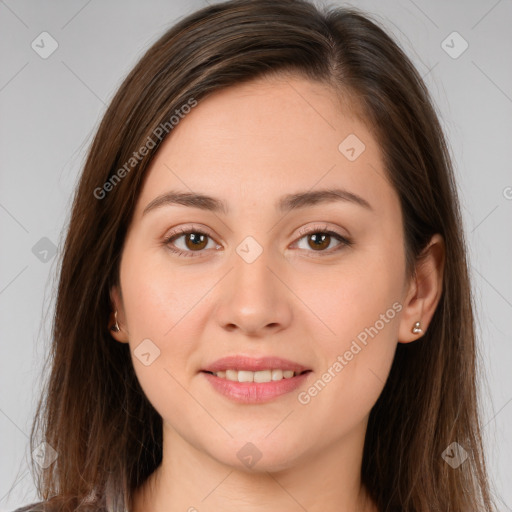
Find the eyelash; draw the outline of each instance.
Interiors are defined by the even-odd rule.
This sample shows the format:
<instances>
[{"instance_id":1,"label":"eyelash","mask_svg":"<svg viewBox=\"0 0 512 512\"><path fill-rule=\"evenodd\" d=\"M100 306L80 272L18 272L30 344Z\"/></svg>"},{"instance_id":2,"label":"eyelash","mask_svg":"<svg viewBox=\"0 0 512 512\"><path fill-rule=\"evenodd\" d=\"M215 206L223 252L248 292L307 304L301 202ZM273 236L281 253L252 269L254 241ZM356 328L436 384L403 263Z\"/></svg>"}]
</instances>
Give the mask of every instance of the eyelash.
<instances>
[{"instance_id":1,"label":"eyelash","mask_svg":"<svg viewBox=\"0 0 512 512\"><path fill-rule=\"evenodd\" d=\"M340 242L340 245L333 249L318 251L320 254L310 257L322 257L322 255L327 253L328 255L339 251L344 247L349 247L353 245L353 242L336 231L330 230L326 226L323 228L316 226L312 228L305 228L299 231L299 238L296 240L299 241L307 235L316 234L326 234L332 236ZM189 257L202 257L195 254L197 252L205 252L203 251L184 251L172 246L172 242L184 235L189 234L195 234L204 235L213 240L213 237L206 232L200 229L196 229L192 226L186 226L175 231L165 238L164 243L170 251L180 256ZM312 250L307 252L317 252Z\"/></svg>"}]
</instances>

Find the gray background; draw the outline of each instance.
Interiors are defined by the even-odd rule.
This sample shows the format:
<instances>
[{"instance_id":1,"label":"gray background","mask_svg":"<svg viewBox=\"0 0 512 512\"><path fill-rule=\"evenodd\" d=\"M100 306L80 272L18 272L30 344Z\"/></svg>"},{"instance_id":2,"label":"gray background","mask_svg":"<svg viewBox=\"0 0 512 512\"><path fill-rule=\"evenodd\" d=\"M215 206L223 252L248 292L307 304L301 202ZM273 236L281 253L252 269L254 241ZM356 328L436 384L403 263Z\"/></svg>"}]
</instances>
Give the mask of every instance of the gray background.
<instances>
[{"instance_id":1,"label":"gray background","mask_svg":"<svg viewBox=\"0 0 512 512\"><path fill-rule=\"evenodd\" d=\"M48 345L57 257L51 249L61 247L74 187L93 134L110 99L128 71L151 43L179 18L207 4L201 0L102 1L28 1L0 0L0 167L0 324L1 328L0 417L0 511L10 511L37 498L27 463L29 457L28 436L41 384L38 378ZM484 433L490 469L501 510L512 510L512 470L512 372L512 340L510 322L512 311L512 171L512 0L452 1L401 0L397 1L355 0L350 4L368 10L395 36L424 77L432 93L452 149L462 204L475 295L478 333L486 380L482 389ZM58 49L45 60L30 46L45 30L58 42ZM452 57L463 48L463 40L447 36L456 30L470 46L460 56Z\"/></svg>"}]
</instances>

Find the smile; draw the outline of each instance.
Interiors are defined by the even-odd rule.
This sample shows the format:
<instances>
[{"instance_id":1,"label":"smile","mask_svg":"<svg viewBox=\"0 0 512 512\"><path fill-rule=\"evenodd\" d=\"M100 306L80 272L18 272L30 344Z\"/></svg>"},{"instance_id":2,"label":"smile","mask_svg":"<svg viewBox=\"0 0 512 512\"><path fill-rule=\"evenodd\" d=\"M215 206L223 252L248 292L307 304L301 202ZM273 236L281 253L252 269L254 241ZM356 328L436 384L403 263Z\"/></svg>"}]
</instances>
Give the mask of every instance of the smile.
<instances>
[{"instance_id":1,"label":"smile","mask_svg":"<svg viewBox=\"0 0 512 512\"><path fill-rule=\"evenodd\" d=\"M286 370L278 369L255 371L229 369L225 371L208 372L217 377L231 381L238 382L248 382L265 383L273 381L279 381L283 379L289 379L306 372L295 372L291 370Z\"/></svg>"},{"instance_id":2,"label":"smile","mask_svg":"<svg viewBox=\"0 0 512 512\"><path fill-rule=\"evenodd\" d=\"M286 375L293 375L286 377L284 371L279 370L266 370L254 372L248 371L239 371L233 370L221 371L219 376L212 372L203 371L199 373L204 376L216 392L232 401L242 404L260 404L271 401L283 396L291 393L304 384L306 380L312 372L308 370L298 374L292 371L286 371ZM271 380L272 372L275 376L277 380ZM237 380L228 380L228 375ZM263 381L259 381L255 379L266 379ZM282 379L278 377L282 374ZM227 374L222 376L223 372Z\"/></svg>"}]
</instances>

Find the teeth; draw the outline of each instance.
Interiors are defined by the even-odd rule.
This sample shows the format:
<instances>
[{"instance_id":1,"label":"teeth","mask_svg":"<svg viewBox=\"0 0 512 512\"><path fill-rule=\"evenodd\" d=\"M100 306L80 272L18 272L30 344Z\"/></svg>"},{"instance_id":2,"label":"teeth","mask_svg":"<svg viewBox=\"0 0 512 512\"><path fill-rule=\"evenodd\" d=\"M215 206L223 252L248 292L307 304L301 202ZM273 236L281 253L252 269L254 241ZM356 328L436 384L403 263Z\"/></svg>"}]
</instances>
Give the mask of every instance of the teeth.
<instances>
[{"instance_id":1,"label":"teeth","mask_svg":"<svg viewBox=\"0 0 512 512\"><path fill-rule=\"evenodd\" d=\"M238 372L235 370L226 370L226 374L225 378L228 380L234 381L238 381Z\"/></svg>"},{"instance_id":2,"label":"teeth","mask_svg":"<svg viewBox=\"0 0 512 512\"><path fill-rule=\"evenodd\" d=\"M241 382L253 382L254 380L254 372L248 371L238 371L238 381Z\"/></svg>"},{"instance_id":3,"label":"teeth","mask_svg":"<svg viewBox=\"0 0 512 512\"><path fill-rule=\"evenodd\" d=\"M291 378L297 375L294 371L277 369L257 371L256 372L241 370L239 371L231 369L224 371L219 371L214 373L217 377L224 378L231 381L244 382L249 382L266 383L268 382Z\"/></svg>"},{"instance_id":4,"label":"teeth","mask_svg":"<svg viewBox=\"0 0 512 512\"><path fill-rule=\"evenodd\" d=\"M253 382L263 383L272 381L272 377L271 370L262 370L264 371L260 371L254 372ZM248 373L253 373L251 372L245 372Z\"/></svg>"},{"instance_id":5,"label":"teeth","mask_svg":"<svg viewBox=\"0 0 512 512\"><path fill-rule=\"evenodd\" d=\"M283 378L283 371L279 369L274 369L273 371L272 369L272 374L271 376L273 381L280 380Z\"/></svg>"}]
</instances>

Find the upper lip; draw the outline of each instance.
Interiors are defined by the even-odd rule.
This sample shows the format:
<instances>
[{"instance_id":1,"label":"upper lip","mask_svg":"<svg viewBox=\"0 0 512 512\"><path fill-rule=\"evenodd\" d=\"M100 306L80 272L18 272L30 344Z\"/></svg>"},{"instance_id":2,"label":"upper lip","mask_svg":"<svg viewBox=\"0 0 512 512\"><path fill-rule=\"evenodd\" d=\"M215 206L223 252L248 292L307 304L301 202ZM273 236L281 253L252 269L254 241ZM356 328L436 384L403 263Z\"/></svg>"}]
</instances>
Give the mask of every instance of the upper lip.
<instances>
[{"instance_id":1,"label":"upper lip","mask_svg":"<svg viewBox=\"0 0 512 512\"><path fill-rule=\"evenodd\" d=\"M253 371L252 372L270 369L290 370L299 373L300 373L310 369L298 363L278 357L261 357L257 358L241 355L234 355L221 358L203 368L202 371L214 372L223 371L230 369L238 370Z\"/></svg>"}]
</instances>

